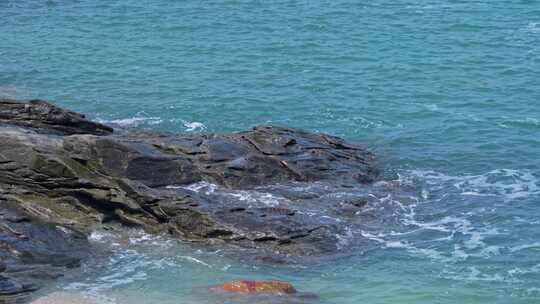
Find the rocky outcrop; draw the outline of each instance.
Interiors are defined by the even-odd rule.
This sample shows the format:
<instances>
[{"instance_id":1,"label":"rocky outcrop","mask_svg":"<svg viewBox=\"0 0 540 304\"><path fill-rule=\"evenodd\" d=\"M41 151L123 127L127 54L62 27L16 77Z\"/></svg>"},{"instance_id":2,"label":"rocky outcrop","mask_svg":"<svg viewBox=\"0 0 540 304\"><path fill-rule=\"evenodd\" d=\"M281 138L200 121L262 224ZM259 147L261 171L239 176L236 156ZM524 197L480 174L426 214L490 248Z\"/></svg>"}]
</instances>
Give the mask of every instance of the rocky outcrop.
<instances>
[{"instance_id":1,"label":"rocky outcrop","mask_svg":"<svg viewBox=\"0 0 540 304\"><path fill-rule=\"evenodd\" d=\"M0 303L16 303L24 301L27 294L38 289L51 280L60 276L69 268L78 266L80 261L87 256L89 247L86 235L72 228L44 221L30 215L25 205L21 205L0 195Z\"/></svg>"},{"instance_id":2,"label":"rocky outcrop","mask_svg":"<svg viewBox=\"0 0 540 304\"><path fill-rule=\"evenodd\" d=\"M225 244L252 249L265 254L293 256L317 256L330 254L339 250L338 226L325 224L292 208L253 206L241 200L227 200L190 190L187 185L203 182L211 183L232 191L282 183L330 180L358 186L374 180L373 156L363 148L335 137L279 127L261 126L248 131L231 134L161 134L140 130L123 130L114 133L111 128L85 119L82 115L61 109L43 101L20 102L0 99L0 258L7 269L0 273L0 296L34 289L36 285L26 283L28 275L38 277L50 269L75 266L84 255L85 235L102 224L117 223L132 227L139 227L153 233L166 232L184 240L216 244ZM28 267L21 276L21 267ZM349 209L359 207L351 203Z\"/></svg>"},{"instance_id":3,"label":"rocky outcrop","mask_svg":"<svg viewBox=\"0 0 540 304\"><path fill-rule=\"evenodd\" d=\"M113 132L112 128L86 120L84 115L62 109L42 100L32 100L27 103L22 103L12 100L0 99L0 124L19 125L33 130L39 133L46 133L66 135L79 134L109 135Z\"/></svg>"}]
</instances>

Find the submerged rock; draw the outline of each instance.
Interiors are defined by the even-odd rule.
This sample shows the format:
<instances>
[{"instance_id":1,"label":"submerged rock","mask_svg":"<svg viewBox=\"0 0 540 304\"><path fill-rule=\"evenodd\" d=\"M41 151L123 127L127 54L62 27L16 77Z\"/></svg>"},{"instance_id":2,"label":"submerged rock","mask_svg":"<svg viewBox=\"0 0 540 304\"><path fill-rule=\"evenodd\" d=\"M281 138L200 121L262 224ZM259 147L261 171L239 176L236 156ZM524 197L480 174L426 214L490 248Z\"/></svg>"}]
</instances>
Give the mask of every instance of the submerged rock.
<instances>
[{"instance_id":1,"label":"submerged rock","mask_svg":"<svg viewBox=\"0 0 540 304\"><path fill-rule=\"evenodd\" d=\"M85 256L86 234L104 223L116 222L131 227L139 227L151 232L167 232L183 240L214 244L228 244L254 250L262 255L295 256L324 256L341 251L340 225L324 223L317 218L289 207L256 206L243 199L229 199L190 190L188 186L197 183L211 183L229 191L238 191L282 183L322 181L326 180L361 186L374 180L373 155L363 148L336 137L280 127L260 126L248 131L230 134L160 134L139 130L122 130L116 133L109 127L86 120L83 115L62 109L42 101L19 102L0 99L0 244L0 258L8 267L1 275L20 283L0 284L0 290L14 290L14 286L23 286L20 292L37 288L44 273L62 273L58 269L75 266ZM309 194L298 199L310 199ZM349 208L362 208L357 204Z\"/></svg>"},{"instance_id":2,"label":"submerged rock","mask_svg":"<svg viewBox=\"0 0 540 304\"><path fill-rule=\"evenodd\" d=\"M217 291L221 291L246 294L262 294L285 295L292 294L296 293L296 289L290 283L279 281L253 281L243 280L241 281L235 281L227 282L223 284L210 287L211 290Z\"/></svg>"}]
</instances>

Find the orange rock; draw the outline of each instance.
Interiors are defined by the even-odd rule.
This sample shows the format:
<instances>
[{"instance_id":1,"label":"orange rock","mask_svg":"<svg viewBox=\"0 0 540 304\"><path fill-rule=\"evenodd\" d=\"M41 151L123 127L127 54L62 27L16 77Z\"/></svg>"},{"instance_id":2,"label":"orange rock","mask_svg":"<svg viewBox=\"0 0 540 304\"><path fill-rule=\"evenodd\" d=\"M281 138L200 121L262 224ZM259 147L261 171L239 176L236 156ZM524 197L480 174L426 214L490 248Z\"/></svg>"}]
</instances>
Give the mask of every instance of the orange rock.
<instances>
[{"instance_id":1,"label":"orange rock","mask_svg":"<svg viewBox=\"0 0 540 304\"><path fill-rule=\"evenodd\" d=\"M250 294L274 294L278 295L287 294L292 294L296 292L295 288L291 284L286 282L276 281L248 281L244 280L242 281L233 281L212 287L213 290L220 290L230 292Z\"/></svg>"}]
</instances>

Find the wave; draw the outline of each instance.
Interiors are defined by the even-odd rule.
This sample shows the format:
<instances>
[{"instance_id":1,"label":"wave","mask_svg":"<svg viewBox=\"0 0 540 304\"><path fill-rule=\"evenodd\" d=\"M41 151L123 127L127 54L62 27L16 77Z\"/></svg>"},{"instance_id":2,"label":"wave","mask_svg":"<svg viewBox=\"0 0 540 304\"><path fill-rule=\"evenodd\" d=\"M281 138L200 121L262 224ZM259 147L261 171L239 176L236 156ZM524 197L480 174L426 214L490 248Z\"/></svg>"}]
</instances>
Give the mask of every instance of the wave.
<instances>
[{"instance_id":1,"label":"wave","mask_svg":"<svg viewBox=\"0 0 540 304\"><path fill-rule=\"evenodd\" d=\"M317 217L321 222L345 225L337 235L340 248L362 246L362 252L368 252L372 249L381 250L386 254L408 255L411 259L430 260L441 265L439 276L447 279L465 281L508 282L527 281L530 275L537 275L536 268L517 262L512 264L513 268L503 267L495 268L481 262L491 258L515 260L517 255L537 250L540 246L538 242L520 243L511 240L500 242L501 237L507 238L505 228L485 220L489 214L482 214L490 209L480 205L473 208L467 204L471 201L483 204L491 204L495 201L504 202L516 202L539 194L538 180L530 170L498 169L475 175L450 175L434 171L408 170L400 171L396 179L377 182L372 185L352 188L325 182L299 183L261 187L249 190L230 190L205 181L189 185L172 185L167 188L186 190L251 207L274 207L293 208L310 217ZM235 271L237 266L232 266L222 259L215 259L217 252L209 254L179 251L175 243L165 237L149 235L142 232L132 232L122 238L108 231L95 231L89 238L94 243L110 246L113 252L112 257L97 268L108 270L94 276L92 280L68 284L66 291L77 291L90 296L107 294L112 288L147 280L153 271L186 267L194 268L199 271L224 272ZM367 206L355 214L356 222L338 222L343 219L324 211L340 202L360 196L368 199Z\"/></svg>"},{"instance_id":2,"label":"wave","mask_svg":"<svg viewBox=\"0 0 540 304\"><path fill-rule=\"evenodd\" d=\"M505 203L503 207L509 203L531 198L540 194L537 177L529 170L498 169L477 175L448 175L440 172L415 170L400 171L396 180L383 183L394 184L399 190L377 198L377 204L385 208L391 205L398 207L393 214L395 223L400 223L387 229L365 229L360 232L361 236L391 250L403 250L412 256L423 257L446 263L458 263L472 258L483 259L495 256L508 255L523 250L537 250L538 243L510 245L512 242L491 244L488 239L499 237L506 234L506 228L484 220L489 215L490 205L497 201ZM472 198L486 206L471 207L469 203ZM413 187L420 189L416 195L405 189ZM529 223L529 219L522 219L522 221Z\"/></svg>"},{"instance_id":3,"label":"wave","mask_svg":"<svg viewBox=\"0 0 540 304\"><path fill-rule=\"evenodd\" d=\"M217 185L205 181L185 186L177 186L171 185L166 187L170 189L184 189L207 195L216 195L226 197L232 200L247 203L249 208L258 207L274 207L287 205L290 201L287 199L278 195L262 191L252 190L233 190L225 189Z\"/></svg>"},{"instance_id":4,"label":"wave","mask_svg":"<svg viewBox=\"0 0 540 304\"><path fill-rule=\"evenodd\" d=\"M535 242L531 244L526 244L513 247L509 248L510 252L516 252L529 249L534 249L536 248L537 250L540 249L540 242Z\"/></svg>"},{"instance_id":5,"label":"wave","mask_svg":"<svg viewBox=\"0 0 540 304\"><path fill-rule=\"evenodd\" d=\"M176 125L181 124L184 128L184 132L201 132L207 129L206 125L201 122L193 121L189 121L182 119L175 118L173 119L164 119L160 117L146 115L144 112L138 112L135 116L130 118L114 119L108 119L96 118L96 121L103 124L109 124L113 126L125 127L156 126L161 125L167 123Z\"/></svg>"},{"instance_id":6,"label":"wave","mask_svg":"<svg viewBox=\"0 0 540 304\"><path fill-rule=\"evenodd\" d=\"M524 29L528 32L536 33L540 33L540 22L529 22L526 28Z\"/></svg>"},{"instance_id":7,"label":"wave","mask_svg":"<svg viewBox=\"0 0 540 304\"><path fill-rule=\"evenodd\" d=\"M223 189L214 184L202 182L186 186L170 186L170 188L181 188L207 195L220 196L228 200L247 204L247 207L287 207L297 209L298 213L319 218L321 222L342 224L343 230L337 236L340 240L340 246L348 246L356 239L361 238L383 248L402 249L412 254L449 262L463 261L472 258L484 258L500 255L503 250L509 250L505 245L491 244L485 240L505 234L500 228L488 222L478 222L488 206L471 209L467 202L470 198L482 198L483 204L489 204L495 201L504 202L513 202L540 194L537 177L528 170L499 169L476 175L450 175L433 171L410 170L398 172L397 179L388 181L380 181L371 186L349 189L323 182L305 183L297 183L247 190L235 190ZM356 222L346 224L338 217L330 216L325 208L331 208L341 201L361 196L369 199L369 203L355 215L360 219ZM312 201L308 198L301 204L281 194L290 192L308 194L307 197L317 197Z\"/></svg>"},{"instance_id":8,"label":"wave","mask_svg":"<svg viewBox=\"0 0 540 304\"><path fill-rule=\"evenodd\" d=\"M108 120L97 118L96 121L103 124L109 124L118 126L123 127L135 127L143 125L157 125L162 123L163 121L161 118L157 117L134 117L130 118L118 119Z\"/></svg>"},{"instance_id":9,"label":"wave","mask_svg":"<svg viewBox=\"0 0 540 304\"><path fill-rule=\"evenodd\" d=\"M413 177L420 178L433 187L440 189L444 187L455 188L461 195L468 196L496 196L503 197L506 201L510 201L540 194L540 188L538 179L531 171L527 170L499 169L490 171L484 174L476 175L460 175L454 176L432 171L411 170L407 172Z\"/></svg>"},{"instance_id":10,"label":"wave","mask_svg":"<svg viewBox=\"0 0 540 304\"><path fill-rule=\"evenodd\" d=\"M103 247L105 252L109 252L105 258L98 258L83 265L82 279L67 283L61 290L68 292L80 294L85 298L98 303L113 304L118 303L106 293L118 287L144 281L150 277L149 272L180 267L174 257L160 254L174 248L174 241L163 236L148 234L140 230L115 231L95 230L89 237L89 241L95 245ZM193 258L192 263L197 260Z\"/></svg>"}]
</instances>

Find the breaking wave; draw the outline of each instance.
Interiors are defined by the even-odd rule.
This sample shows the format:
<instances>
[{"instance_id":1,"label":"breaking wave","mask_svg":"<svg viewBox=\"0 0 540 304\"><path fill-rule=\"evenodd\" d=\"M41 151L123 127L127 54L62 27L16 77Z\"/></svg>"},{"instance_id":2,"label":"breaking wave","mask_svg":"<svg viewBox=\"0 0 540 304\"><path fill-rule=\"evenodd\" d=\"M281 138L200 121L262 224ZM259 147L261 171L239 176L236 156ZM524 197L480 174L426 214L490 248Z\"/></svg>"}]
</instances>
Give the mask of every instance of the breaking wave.
<instances>
[{"instance_id":1,"label":"breaking wave","mask_svg":"<svg viewBox=\"0 0 540 304\"><path fill-rule=\"evenodd\" d=\"M161 125L167 124L171 124L175 126L181 125L184 129L185 132L201 132L207 129L205 125L201 122L193 121L186 121L188 120L173 118L175 119L164 119L160 117L151 116L143 112L138 112L135 116L130 118L116 119L107 119L97 118L96 121L103 124L107 124L124 128L129 127L155 127Z\"/></svg>"}]
</instances>

